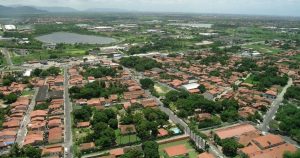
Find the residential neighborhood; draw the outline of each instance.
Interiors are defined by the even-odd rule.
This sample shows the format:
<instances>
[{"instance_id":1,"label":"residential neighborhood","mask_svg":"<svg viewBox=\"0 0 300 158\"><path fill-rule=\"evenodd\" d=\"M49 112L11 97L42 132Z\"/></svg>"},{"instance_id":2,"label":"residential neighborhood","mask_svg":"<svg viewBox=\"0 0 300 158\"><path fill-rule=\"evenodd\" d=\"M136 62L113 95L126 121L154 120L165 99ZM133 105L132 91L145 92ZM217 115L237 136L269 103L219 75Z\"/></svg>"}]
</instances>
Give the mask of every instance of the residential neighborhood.
<instances>
[{"instance_id":1,"label":"residential neighborhood","mask_svg":"<svg viewBox=\"0 0 300 158\"><path fill-rule=\"evenodd\" d=\"M100 8L91 9L86 11L68 7L46 7L10 5L4 6L0 4L0 158L17 157L50 158L298 158L300 154L300 126L299 122L300 110L300 23L298 17L218 14L174 13L137 12ZM79 7L101 1L97 0L83 3L76 0Z\"/></svg>"}]
</instances>

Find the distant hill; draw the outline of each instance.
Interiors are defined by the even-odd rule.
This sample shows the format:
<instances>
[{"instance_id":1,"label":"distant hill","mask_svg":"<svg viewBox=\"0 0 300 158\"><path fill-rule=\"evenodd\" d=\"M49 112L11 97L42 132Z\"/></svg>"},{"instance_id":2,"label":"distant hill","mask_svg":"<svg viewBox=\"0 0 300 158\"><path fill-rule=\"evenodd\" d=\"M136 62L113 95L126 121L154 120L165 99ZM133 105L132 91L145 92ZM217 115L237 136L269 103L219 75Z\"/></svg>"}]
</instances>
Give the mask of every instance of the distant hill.
<instances>
[{"instance_id":1,"label":"distant hill","mask_svg":"<svg viewBox=\"0 0 300 158\"><path fill-rule=\"evenodd\" d=\"M33 7L25 6L20 6L12 7L4 6L0 5L0 15L11 15L28 14L37 14L46 13L47 11L37 9Z\"/></svg>"},{"instance_id":2,"label":"distant hill","mask_svg":"<svg viewBox=\"0 0 300 158\"><path fill-rule=\"evenodd\" d=\"M113 13L116 12L114 13L123 12L130 12L130 11L123 9L109 8L92 8L82 11L85 12L90 12L99 13L103 13L107 12L109 13Z\"/></svg>"},{"instance_id":3,"label":"distant hill","mask_svg":"<svg viewBox=\"0 0 300 158\"><path fill-rule=\"evenodd\" d=\"M79 11L73 8L67 7L35 7L35 8L49 12L56 13L68 13L77 12Z\"/></svg>"}]
</instances>

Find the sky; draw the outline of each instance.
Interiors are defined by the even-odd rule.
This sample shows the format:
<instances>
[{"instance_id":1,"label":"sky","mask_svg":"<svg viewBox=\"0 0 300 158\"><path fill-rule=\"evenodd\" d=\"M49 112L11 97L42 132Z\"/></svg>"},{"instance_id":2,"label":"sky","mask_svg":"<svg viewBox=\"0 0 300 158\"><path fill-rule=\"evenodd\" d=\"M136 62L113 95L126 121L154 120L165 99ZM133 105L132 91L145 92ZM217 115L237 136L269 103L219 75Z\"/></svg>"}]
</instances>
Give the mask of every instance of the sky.
<instances>
[{"instance_id":1,"label":"sky","mask_svg":"<svg viewBox=\"0 0 300 158\"><path fill-rule=\"evenodd\" d=\"M203 13L210 13L233 14L239 14L262 15L270 15L293 16L300 16L300 0L0 0L0 5L21 5L48 6L55 6L72 7L80 10L84 10L88 8L109 8L124 9L132 11L171 12Z\"/></svg>"}]
</instances>

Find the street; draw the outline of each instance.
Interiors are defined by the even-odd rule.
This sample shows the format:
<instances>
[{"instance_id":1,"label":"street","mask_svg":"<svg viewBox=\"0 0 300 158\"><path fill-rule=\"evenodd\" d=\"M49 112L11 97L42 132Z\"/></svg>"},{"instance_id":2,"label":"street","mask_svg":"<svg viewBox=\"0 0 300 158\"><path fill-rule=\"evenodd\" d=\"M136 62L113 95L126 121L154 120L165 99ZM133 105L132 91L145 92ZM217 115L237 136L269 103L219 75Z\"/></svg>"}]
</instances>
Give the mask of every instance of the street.
<instances>
[{"instance_id":1,"label":"street","mask_svg":"<svg viewBox=\"0 0 300 158\"><path fill-rule=\"evenodd\" d=\"M12 62L10 54L6 48L2 48L4 49L1 49L1 51L5 57L8 65L11 66L13 66L13 62Z\"/></svg>"},{"instance_id":2,"label":"street","mask_svg":"<svg viewBox=\"0 0 300 158\"><path fill-rule=\"evenodd\" d=\"M69 91L68 82L69 78L68 73L68 67L66 66L64 66L64 112L65 116L64 123L65 126L64 131L64 148L65 146L64 153L64 157L67 158L71 158L73 157L72 152L72 132L71 115L72 109L72 105L70 101L69 94L68 89Z\"/></svg>"},{"instance_id":3,"label":"street","mask_svg":"<svg viewBox=\"0 0 300 158\"><path fill-rule=\"evenodd\" d=\"M23 143L26 135L27 133L27 126L30 121L30 115L34 108L35 104L35 100L39 90L39 88L36 88L30 104L26 112L25 116L24 116L17 134L16 143L18 143L21 147Z\"/></svg>"},{"instance_id":4,"label":"street","mask_svg":"<svg viewBox=\"0 0 300 158\"><path fill-rule=\"evenodd\" d=\"M284 95L286 92L288 88L292 86L293 82L291 78L289 78L289 80L287 84L283 89L280 94L278 94L276 99L273 102L269 110L266 114L262 123L262 124L259 125L259 127L262 131L267 132L268 132L269 128L269 124L272 119L274 118L276 113L280 106L280 105L284 99Z\"/></svg>"}]
</instances>

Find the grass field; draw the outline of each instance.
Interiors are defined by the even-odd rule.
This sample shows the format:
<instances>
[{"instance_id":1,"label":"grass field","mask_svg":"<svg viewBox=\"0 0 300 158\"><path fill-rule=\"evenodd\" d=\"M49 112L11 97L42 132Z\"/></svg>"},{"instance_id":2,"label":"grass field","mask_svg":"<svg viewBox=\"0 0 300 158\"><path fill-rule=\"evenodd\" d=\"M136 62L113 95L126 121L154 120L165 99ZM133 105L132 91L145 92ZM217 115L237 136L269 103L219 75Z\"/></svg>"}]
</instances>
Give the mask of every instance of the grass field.
<instances>
[{"instance_id":1,"label":"grass field","mask_svg":"<svg viewBox=\"0 0 300 158\"><path fill-rule=\"evenodd\" d=\"M121 144L125 144L132 143L138 141L140 141L140 138L137 137L136 134L128 135L122 135L120 134L120 130L118 129L119 130L115 130L116 137L117 139L116 138L116 143L120 145Z\"/></svg>"},{"instance_id":2,"label":"grass field","mask_svg":"<svg viewBox=\"0 0 300 158\"><path fill-rule=\"evenodd\" d=\"M31 61L46 60L50 58L50 53L49 53L45 51L40 51L38 52L32 52L29 54L24 56L20 56L15 54L13 54L12 59L13 63L19 65L17 64L21 64L25 62ZM64 53L55 53L55 54L58 58L69 57L80 57L85 55L85 50L81 49L77 49L73 48L71 49L67 49L62 52Z\"/></svg>"},{"instance_id":3,"label":"grass field","mask_svg":"<svg viewBox=\"0 0 300 158\"><path fill-rule=\"evenodd\" d=\"M266 54L278 54L284 51L282 50L281 49L268 46L261 44L255 44L253 45L249 45L245 46L247 48L251 48L261 53Z\"/></svg>"},{"instance_id":4,"label":"grass field","mask_svg":"<svg viewBox=\"0 0 300 158\"><path fill-rule=\"evenodd\" d=\"M160 84L157 84L157 82L154 86L155 90L159 95L160 96L166 96L164 95L170 91L170 89L169 88Z\"/></svg>"},{"instance_id":5,"label":"grass field","mask_svg":"<svg viewBox=\"0 0 300 158\"><path fill-rule=\"evenodd\" d=\"M159 148L159 153L161 157L166 158L170 158L164 153L164 149L168 147L184 144L187 149L188 149L189 153L189 158L196 158L199 153L195 150L189 142L189 140L181 140L183 141L178 141L170 143L160 145ZM178 158L180 158L179 156ZM182 158L184 158L183 156Z\"/></svg>"},{"instance_id":6,"label":"grass field","mask_svg":"<svg viewBox=\"0 0 300 158\"><path fill-rule=\"evenodd\" d=\"M24 90L21 95L24 96L30 96L34 94L34 90Z\"/></svg>"}]
</instances>

